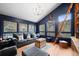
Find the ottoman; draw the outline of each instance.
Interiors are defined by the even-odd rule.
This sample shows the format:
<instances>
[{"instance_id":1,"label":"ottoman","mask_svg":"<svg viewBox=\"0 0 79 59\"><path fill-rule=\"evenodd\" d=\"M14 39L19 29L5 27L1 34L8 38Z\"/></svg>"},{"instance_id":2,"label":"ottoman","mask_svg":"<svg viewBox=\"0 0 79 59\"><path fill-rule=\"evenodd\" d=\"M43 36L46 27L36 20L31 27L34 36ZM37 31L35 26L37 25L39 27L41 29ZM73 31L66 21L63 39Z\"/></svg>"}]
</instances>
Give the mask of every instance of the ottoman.
<instances>
[{"instance_id":1,"label":"ottoman","mask_svg":"<svg viewBox=\"0 0 79 59\"><path fill-rule=\"evenodd\" d=\"M63 48L68 48L68 42L64 41L65 40L60 40L59 42L59 46Z\"/></svg>"},{"instance_id":2,"label":"ottoman","mask_svg":"<svg viewBox=\"0 0 79 59\"><path fill-rule=\"evenodd\" d=\"M49 54L48 53L43 51L36 47L31 47L27 48L22 51L22 55L25 56L49 56Z\"/></svg>"},{"instance_id":3,"label":"ottoman","mask_svg":"<svg viewBox=\"0 0 79 59\"><path fill-rule=\"evenodd\" d=\"M36 47L41 48L45 46L46 46L46 39L44 38L38 38L40 39L36 39L35 44Z\"/></svg>"}]
</instances>

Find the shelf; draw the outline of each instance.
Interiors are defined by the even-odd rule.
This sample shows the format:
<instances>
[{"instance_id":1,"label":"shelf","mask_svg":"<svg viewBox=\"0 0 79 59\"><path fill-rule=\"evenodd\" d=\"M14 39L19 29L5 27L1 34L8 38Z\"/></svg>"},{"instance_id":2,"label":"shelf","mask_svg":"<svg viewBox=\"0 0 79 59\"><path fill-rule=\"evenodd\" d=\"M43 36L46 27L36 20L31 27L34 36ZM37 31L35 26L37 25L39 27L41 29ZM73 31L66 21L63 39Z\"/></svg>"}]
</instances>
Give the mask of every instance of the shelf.
<instances>
[{"instance_id":1,"label":"shelf","mask_svg":"<svg viewBox=\"0 0 79 59\"><path fill-rule=\"evenodd\" d=\"M79 32L75 32L78 33L79 33Z\"/></svg>"},{"instance_id":2,"label":"shelf","mask_svg":"<svg viewBox=\"0 0 79 59\"><path fill-rule=\"evenodd\" d=\"M78 38L79 38L79 4L75 4L75 37Z\"/></svg>"},{"instance_id":3,"label":"shelf","mask_svg":"<svg viewBox=\"0 0 79 59\"><path fill-rule=\"evenodd\" d=\"M79 22L75 23L78 25L79 25Z\"/></svg>"},{"instance_id":4,"label":"shelf","mask_svg":"<svg viewBox=\"0 0 79 59\"><path fill-rule=\"evenodd\" d=\"M79 16L77 16L77 19L79 19Z\"/></svg>"}]
</instances>

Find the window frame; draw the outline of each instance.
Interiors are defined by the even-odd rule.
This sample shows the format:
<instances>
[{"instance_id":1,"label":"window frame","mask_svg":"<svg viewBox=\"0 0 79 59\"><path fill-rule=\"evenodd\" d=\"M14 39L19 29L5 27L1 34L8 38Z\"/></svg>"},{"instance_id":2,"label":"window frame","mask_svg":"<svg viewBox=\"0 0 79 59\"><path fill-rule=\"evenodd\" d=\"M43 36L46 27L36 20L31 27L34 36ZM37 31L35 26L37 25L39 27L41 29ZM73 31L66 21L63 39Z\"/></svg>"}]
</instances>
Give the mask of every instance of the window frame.
<instances>
[{"instance_id":1,"label":"window frame","mask_svg":"<svg viewBox=\"0 0 79 59\"><path fill-rule=\"evenodd\" d=\"M34 31L31 31L31 33L35 33L36 31L36 26L33 24L28 24L28 31L30 34L30 28L29 30L30 26L34 26L34 30L33 28ZM32 29L32 28L31 27L31 29Z\"/></svg>"},{"instance_id":2,"label":"window frame","mask_svg":"<svg viewBox=\"0 0 79 59\"><path fill-rule=\"evenodd\" d=\"M20 31L20 25L23 25L21 24L26 25L27 25L27 29L28 27L28 24L26 23L18 23L19 25L19 32L28 32L28 29L27 30L27 31Z\"/></svg>"},{"instance_id":3,"label":"window frame","mask_svg":"<svg viewBox=\"0 0 79 59\"><path fill-rule=\"evenodd\" d=\"M39 27L39 34L40 32L44 32L44 36L45 34L45 29L44 27L44 31L41 31L40 29L40 25L43 25L45 27L45 24L40 24ZM41 33L40 35L42 35Z\"/></svg>"},{"instance_id":4,"label":"window frame","mask_svg":"<svg viewBox=\"0 0 79 59\"><path fill-rule=\"evenodd\" d=\"M4 20L3 23L3 32L6 33L16 33L17 31L17 22ZM9 22L8 23L9 26L11 22L11 26L13 22L14 23L16 24L16 30L14 31L5 31L5 22Z\"/></svg>"},{"instance_id":5,"label":"window frame","mask_svg":"<svg viewBox=\"0 0 79 59\"><path fill-rule=\"evenodd\" d=\"M46 34L47 34L47 36L53 36L53 35L48 35L49 32L51 34L52 33L53 34L54 33L54 37L55 37L55 29L57 28L55 27L56 26L55 20L51 20L49 21L48 19L46 26L47 25L47 31ZM52 26L53 26L52 29L53 29L53 27L54 27L54 30L51 31L48 30L49 27L48 27L48 22L50 22L51 21L52 22ZM53 23L54 23L54 26L53 26Z\"/></svg>"}]
</instances>

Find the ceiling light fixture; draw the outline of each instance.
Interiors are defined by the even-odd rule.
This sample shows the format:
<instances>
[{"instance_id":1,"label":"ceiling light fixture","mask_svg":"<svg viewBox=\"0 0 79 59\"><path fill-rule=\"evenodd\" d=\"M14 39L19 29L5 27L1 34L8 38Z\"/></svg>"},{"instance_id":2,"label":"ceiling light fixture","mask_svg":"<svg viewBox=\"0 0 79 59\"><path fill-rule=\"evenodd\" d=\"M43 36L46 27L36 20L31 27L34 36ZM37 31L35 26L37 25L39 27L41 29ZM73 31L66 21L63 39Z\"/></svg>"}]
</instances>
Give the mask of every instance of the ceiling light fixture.
<instances>
[{"instance_id":1,"label":"ceiling light fixture","mask_svg":"<svg viewBox=\"0 0 79 59\"><path fill-rule=\"evenodd\" d=\"M37 4L36 7L33 8L34 12L34 14L38 16L41 15L43 10L42 11L42 6L39 4Z\"/></svg>"}]
</instances>

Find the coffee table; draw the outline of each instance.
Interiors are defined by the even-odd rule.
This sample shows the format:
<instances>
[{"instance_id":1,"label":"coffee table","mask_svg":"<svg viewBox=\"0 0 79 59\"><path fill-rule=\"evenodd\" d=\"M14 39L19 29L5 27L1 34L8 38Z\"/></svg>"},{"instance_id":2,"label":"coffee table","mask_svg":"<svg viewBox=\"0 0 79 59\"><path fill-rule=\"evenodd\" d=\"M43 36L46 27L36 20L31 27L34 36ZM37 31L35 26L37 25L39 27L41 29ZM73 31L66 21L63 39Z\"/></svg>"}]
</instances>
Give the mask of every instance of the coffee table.
<instances>
[{"instance_id":1,"label":"coffee table","mask_svg":"<svg viewBox=\"0 0 79 59\"><path fill-rule=\"evenodd\" d=\"M44 38L38 38L37 40L36 38L35 45L36 47L41 48L45 46L46 46L46 39Z\"/></svg>"}]
</instances>

